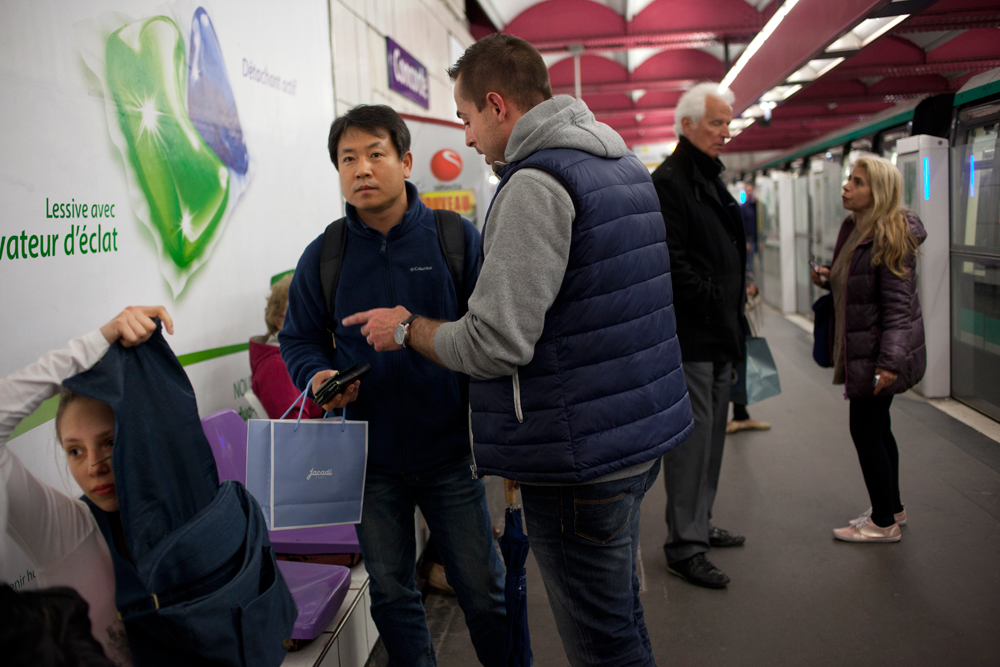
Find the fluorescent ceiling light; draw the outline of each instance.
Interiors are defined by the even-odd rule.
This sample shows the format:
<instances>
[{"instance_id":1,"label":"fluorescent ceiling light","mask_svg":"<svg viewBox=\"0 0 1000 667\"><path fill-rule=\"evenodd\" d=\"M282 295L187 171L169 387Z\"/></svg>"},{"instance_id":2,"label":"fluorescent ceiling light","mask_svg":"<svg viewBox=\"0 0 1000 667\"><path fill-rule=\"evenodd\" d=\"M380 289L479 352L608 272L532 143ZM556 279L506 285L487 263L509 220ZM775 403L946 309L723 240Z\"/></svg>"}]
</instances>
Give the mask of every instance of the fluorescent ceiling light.
<instances>
[{"instance_id":1,"label":"fluorescent ceiling light","mask_svg":"<svg viewBox=\"0 0 1000 667\"><path fill-rule=\"evenodd\" d=\"M811 60L799 70L790 76L787 81L788 83L795 82L800 83L812 81L821 77L845 60L842 56L835 58L827 58Z\"/></svg>"},{"instance_id":2,"label":"fluorescent ceiling light","mask_svg":"<svg viewBox=\"0 0 1000 667\"><path fill-rule=\"evenodd\" d=\"M730 134L731 138L735 138L737 136L743 131L754 123L756 119L754 118L737 118L732 121L729 126Z\"/></svg>"},{"instance_id":3,"label":"fluorescent ceiling light","mask_svg":"<svg viewBox=\"0 0 1000 667\"><path fill-rule=\"evenodd\" d=\"M721 82L722 86L729 87L749 61L776 29L788 14L797 4L799 0L786 0L758 34L754 38Z\"/></svg>"},{"instance_id":4,"label":"fluorescent ceiling light","mask_svg":"<svg viewBox=\"0 0 1000 667\"><path fill-rule=\"evenodd\" d=\"M799 91L803 86L799 84L793 84L791 85L782 85L776 86L761 96L761 106L765 103L777 103L782 101Z\"/></svg>"},{"instance_id":5,"label":"fluorescent ceiling light","mask_svg":"<svg viewBox=\"0 0 1000 667\"><path fill-rule=\"evenodd\" d=\"M831 44L826 50L826 54L858 50L868 45L909 17L909 13L904 15L867 19L861 22L849 32Z\"/></svg>"}]
</instances>

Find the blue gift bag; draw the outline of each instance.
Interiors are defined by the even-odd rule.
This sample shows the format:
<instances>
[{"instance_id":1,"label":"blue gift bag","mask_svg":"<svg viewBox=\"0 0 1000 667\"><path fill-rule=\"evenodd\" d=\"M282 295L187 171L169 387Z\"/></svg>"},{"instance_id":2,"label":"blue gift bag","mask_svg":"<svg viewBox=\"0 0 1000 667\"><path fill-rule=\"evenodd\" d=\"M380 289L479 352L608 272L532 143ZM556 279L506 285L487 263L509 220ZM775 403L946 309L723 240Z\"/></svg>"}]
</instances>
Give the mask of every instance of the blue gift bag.
<instances>
[{"instance_id":1,"label":"blue gift bag","mask_svg":"<svg viewBox=\"0 0 1000 667\"><path fill-rule=\"evenodd\" d=\"M269 530L289 529L355 523L360 523L366 470L368 435L367 422L342 419L300 420L250 420L248 424L247 465L247 488L261 506Z\"/></svg>"}]
</instances>

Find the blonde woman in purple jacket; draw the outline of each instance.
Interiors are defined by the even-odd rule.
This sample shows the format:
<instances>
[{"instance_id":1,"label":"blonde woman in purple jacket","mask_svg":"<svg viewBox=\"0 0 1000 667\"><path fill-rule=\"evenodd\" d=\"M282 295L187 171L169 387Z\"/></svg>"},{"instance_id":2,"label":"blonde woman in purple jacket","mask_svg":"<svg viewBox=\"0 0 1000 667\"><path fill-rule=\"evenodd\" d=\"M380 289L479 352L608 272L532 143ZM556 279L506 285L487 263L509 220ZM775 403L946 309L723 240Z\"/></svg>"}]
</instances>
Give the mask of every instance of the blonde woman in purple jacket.
<instances>
[{"instance_id":1,"label":"blonde woman in purple jacket","mask_svg":"<svg viewBox=\"0 0 1000 667\"><path fill-rule=\"evenodd\" d=\"M842 224L831 266L812 271L813 283L831 290L833 298L831 352L834 370L833 383L845 385L845 397L850 400L850 429L871 501L871 508L842 528L833 530L836 539L853 542L896 542L902 538L899 526L906 523L906 514L900 496L898 477L898 448L892 432L889 409L894 395L913 387L922 377L926 366L923 323L916 285L915 268L919 244L926 238L926 232L917 216L902 206L902 177L892 162L876 156L859 157L841 195L844 207L852 213Z\"/></svg>"}]
</instances>

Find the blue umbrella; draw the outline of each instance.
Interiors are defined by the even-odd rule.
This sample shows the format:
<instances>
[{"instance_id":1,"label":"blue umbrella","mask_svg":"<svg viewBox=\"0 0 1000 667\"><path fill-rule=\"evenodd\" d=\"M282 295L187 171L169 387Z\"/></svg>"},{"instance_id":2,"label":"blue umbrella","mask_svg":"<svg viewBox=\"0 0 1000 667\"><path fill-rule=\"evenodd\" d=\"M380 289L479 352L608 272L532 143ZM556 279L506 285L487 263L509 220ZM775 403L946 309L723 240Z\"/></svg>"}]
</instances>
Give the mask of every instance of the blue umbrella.
<instances>
[{"instance_id":1,"label":"blue umbrella","mask_svg":"<svg viewBox=\"0 0 1000 667\"><path fill-rule=\"evenodd\" d=\"M528 537L524 534L521 509L516 505L515 491L511 488L507 488L506 493L505 529L503 534L499 539L500 548L506 567L505 597L508 627L507 667L530 667L533 663L527 617L526 576L525 563L529 548Z\"/></svg>"}]
</instances>

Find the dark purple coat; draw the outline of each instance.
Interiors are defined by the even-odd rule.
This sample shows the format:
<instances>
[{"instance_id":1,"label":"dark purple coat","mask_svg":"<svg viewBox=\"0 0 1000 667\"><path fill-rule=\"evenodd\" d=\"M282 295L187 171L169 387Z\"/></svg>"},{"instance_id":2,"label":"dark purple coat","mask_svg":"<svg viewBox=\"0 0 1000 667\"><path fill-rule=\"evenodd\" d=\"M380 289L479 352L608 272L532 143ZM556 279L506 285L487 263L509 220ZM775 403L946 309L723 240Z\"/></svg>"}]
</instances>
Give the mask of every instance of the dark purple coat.
<instances>
[{"instance_id":1,"label":"dark purple coat","mask_svg":"<svg viewBox=\"0 0 1000 667\"><path fill-rule=\"evenodd\" d=\"M904 277L899 277L883 264L873 268L871 261L873 243L870 235L858 245L849 266L846 290L845 313L832 312L831 318L845 317L845 393L848 399L873 396L875 368L883 368L897 373L898 380L878 396L902 393L921 381L926 367L926 354L922 316L916 285L915 266L917 258L911 257L905 264L908 271ZM834 252L835 258L854 229L855 222L849 216L842 225ZM906 218L910 229L920 244L926 237L926 232L919 218L909 211ZM831 321L831 332L835 330Z\"/></svg>"}]
</instances>

